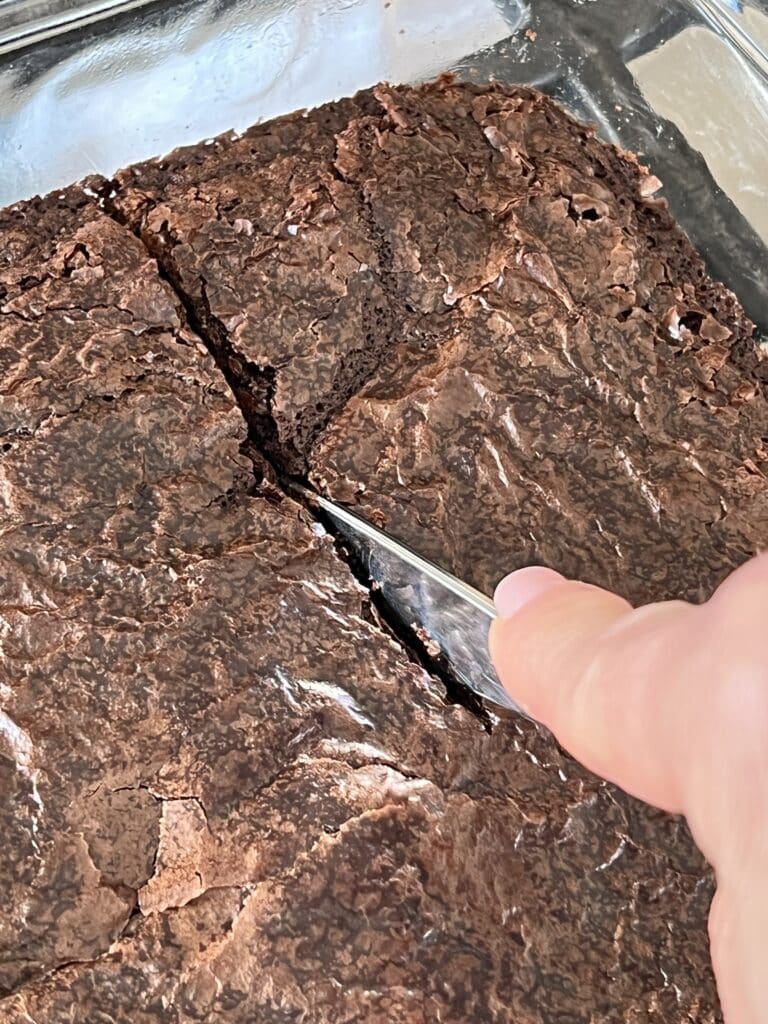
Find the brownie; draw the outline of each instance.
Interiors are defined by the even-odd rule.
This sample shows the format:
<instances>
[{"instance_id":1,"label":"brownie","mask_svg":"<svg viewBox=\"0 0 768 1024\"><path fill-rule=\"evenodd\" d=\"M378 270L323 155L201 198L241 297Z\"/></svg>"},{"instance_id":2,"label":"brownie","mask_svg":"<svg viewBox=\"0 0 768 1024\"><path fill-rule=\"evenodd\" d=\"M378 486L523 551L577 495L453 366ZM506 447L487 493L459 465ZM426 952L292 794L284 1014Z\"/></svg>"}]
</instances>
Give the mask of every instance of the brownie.
<instances>
[{"instance_id":1,"label":"brownie","mask_svg":"<svg viewBox=\"0 0 768 1024\"><path fill-rule=\"evenodd\" d=\"M559 806L554 816L534 767L518 752L518 759L530 767L535 800L488 789L483 795L443 791L424 779L408 779L392 768L367 766L341 774L335 790L327 773L321 787L335 797L346 790L358 809L328 820L326 829L283 871L246 883L247 870L231 871L226 884L192 881L163 911L137 915L103 955L86 964L69 964L24 986L0 1005L7 1023L105 1020L151 1022L411 1021L418 1024L482 1022L639 1021L712 1021L716 1019L701 932L689 931L691 905L704 915L709 891L694 880L698 864L673 866L661 852L622 837L630 818L605 788L569 779L570 813ZM180 832L190 847L195 825L210 844L201 820ZM296 820L298 790L293 790L288 821Z\"/></svg>"},{"instance_id":2,"label":"brownie","mask_svg":"<svg viewBox=\"0 0 768 1024\"><path fill-rule=\"evenodd\" d=\"M447 827L449 796L431 811L432 793L453 793L484 759L488 736L478 719L443 702L442 689L377 626L366 595L334 552L333 542L294 502L267 488L254 495L253 463L241 453L245 424L227 386L201 342L181 321L175 296L141 243L75 188L0 214L6 260L0 270L0 438L0 694L0 884L5 898L0 933L0 1020L32 1013L38 1021L117 1019L200 1019L178 973L177 950L165 942L178 908L186 907L196 936L208 920L216 942L227 946L235 903L261 887L277 889L304 862L322 864L324 843L353 865L370 860L372 852L355 832L355 821L414 812L419 837L403 834L397 854L409 879L423 845ZM211 1014L252 1020L238 1002L244 971L261 975L281 947L277 936L260 951L245 940L234 950L239 965L211 1005ZM458 931L436 903L425 911L430 926ZM366 908L361 906L352 927L366 943ZM448 964L456 955L447 937L436 953ZM283 1020L262 991L263 1013ZM405 948L417 940L390 923ZM312 955L313 935L306 933L306 964ZM80 990L96 977L99 985L87 996ZM213 952L197 949L200 968ZM416 914L411 928L428 928ZM428 984L422 968L413 983Z\"/></svg>"},{"instance_id":3,"label":"brownie","mask_svg":"<svg viewBox=\"0 0 768 1024\"><path fill-rule=\"evenodd\" d=\"M304 454L323 425L368 378L390 345L396 313L379 275L376 232L360 200L358 187L343 180L333 166L338 134L351 122L378 108L373 94L320 108L309 117L295 115L252 128L241 137L226 136L162 160L132 167L118 175L119 192L109 196L109 208L138 231L182 296L195 323L214 346L262 449L297 469L305 466Z\"/></svg>"},{"instance_id":4,"label":"brownie","mask_svg":"<svg viewBox=\"0 0 768 1024\"><path fill-rule=\"evenodd\" d=\"M730 571L768 543L768 359L732 293L712 280L655 191L660 184L630 156L602 143L549 101L525 90L432 89L425 103L439 125L434 132L420 127L417 93L389 89L381 98L387 110L371 147L369 126L360 120L340 139L338 161L361 186L401 261L423 267L413 275L426 325L412 324L398 347L328 424L308 458L311 480L490 594L502 571L534 562L612 589L637 603L668 598L702 600ZM467 174L463 192L460 172L420 157L412 138L459 137L458 120L468 141L450 150L453 161L471 168L472 153L482 152L486 170ZM420 188L416 231L406 229L407 183L414 175L436 187ZM436 220L441 249L452 245L460 255L452 264L441 252L432 257L426 228ZM453 210L473 203L473 219L485 249L466 232ZM434 269L434 286L424 293L424 266ZM514 177L511 187L498 179L503 170ZM474 259L479 266L471 279L465 269Z\"/></svg>"},{"instance_id":5,"label":"brownie","mask_svg":"<svg viewBox=\"0 0 768 1024\"><path fill-rule=\"evenodd\" d=\"M765 538L765 366L734 296L712 281L659 200L654 178L532 90L441 83L418 89L382 88L256 127L1 213L0 220L0 624L1 882L9 908L0 921L0 1019L13 1024L70 1021L340 1022L367 1021L546 1024L608 1020L657 1024L719 1021L705 928L713 881L683 822L642 805L575 765L542 730L516 717L446 704L442 685L388 629L321 526L281 491L287 475L313 481L488 590L503 570L535 560L614 586L631 597L700 596Z\"/></svg>"},{"instance_id":6,"label":"brownie","mask_svg":"<svg viewBox=\"0 0 768 1024\"><path fill-rule=\"evenodd\" d=\"M420 88L379 87L342 106L286 119L119 175L116 206L140 232L207 325L255 432L285 472L305 474L331 496L350 504L488 593L504 570L538 562L617 590L635 602L671 597L700 599L768 539L766 360L752 338L752 326L727 288L714 282L656 193L660 183L632 157L603 142L533 89L442 83Z\"/></svg>"},{"instance_id":7,"label":"brownie","mask_svg":"<svg viewBox=\"0 0 768 1024\"><path fill-rule=\"evenodd\" d=\"M0 763L0 877L5 905L0 927L0 1019L7 1022L380 1020L533 1022L617 1011L660 1021L695 1005L715 1014L711 981L702 993L700 972L708 955L701 927L710 889L682 823L646 812L575 766L525 724L490 733L475 716L442 700L442 690L377 623L375 613L319 525L268 483L259 488L243 448L246 427L225 382L142 244L77 188L2 213L5 261L0 271L0 435L0 597L2 697ZM654 926L657 907L680 929Z\"/></svg>"}]
</instances>

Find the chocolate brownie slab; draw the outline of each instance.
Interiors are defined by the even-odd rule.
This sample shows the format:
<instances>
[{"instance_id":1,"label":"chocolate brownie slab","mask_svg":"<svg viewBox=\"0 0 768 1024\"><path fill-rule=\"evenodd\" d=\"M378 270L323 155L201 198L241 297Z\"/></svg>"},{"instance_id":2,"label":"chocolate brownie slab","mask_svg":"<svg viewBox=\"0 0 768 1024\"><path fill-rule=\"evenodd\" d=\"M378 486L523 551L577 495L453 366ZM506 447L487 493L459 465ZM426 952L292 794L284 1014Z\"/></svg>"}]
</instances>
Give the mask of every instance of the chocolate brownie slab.
<instances>
[{"instance_id":1,"label":"chocolate brownie slab","mask_svg":"<svg viewBox=\"0 0 768 1024\"><path fill-rule=\"evenodd\" d=\"M112 202L146 240L199 318L237 391L256 438L285 471L304 473L333 496L350 503L488 592L502 569L537 561L611 587L638 601L670 596L700 598L768 537L766 366L749 323L732 294L711 279L656 193L659 183L631 157L604 143L534 90L441 83L419 88L379 87L345 103L288 118L122 173Z\"/></svg>"},{"instance_id":2,"label":"chocolate brownie slab","mask_svg":"<svg viewBox=\"0 0 768 1024\"><path fill-rule=\"evenodd\" d=\"M241 453L245 426L227 386L198 338L181 323L176 298L139 240L101 212L78 188L8 210L0 218L6 260L0 270L0 438L0 772L0 878L5 899L0 929L0 986L11 1002L0 1003L0 1019L9 1020L37 977L58 988L70 964L113 964L112 952L135 927L167 928L166 914L214 892L276 884L304 856L358 816L420 802L422 788L457 786L468 764L480 763L488 735L468 712L444 705L440 689L372 621L367 597L334 552L331 540L288 498L250 496L254 467ZM111 988L77 1004L82 1020L95 1020L101 998L117 1000L123 1021L153 1005L152 986L137 994L135 969L122 961ZM178 983L173 955L160 952L146 968L169 996ZM242 949L254 972L263 971L266 954ZM232 916L227 903L216 923L223 940ZM426 831L441 829L441 815L420 818ZM34 1013L61 1020L54 1003ZM371 852L357 848L343 855L364 860ZM405 836L398 856L415 857Z\"/></svg>"},{"instance_id":3,"label":"chocolate brownie slab","mask_svg":"<svg viewBox=\"0 0 768 1024\"><path fill-rule=\"evenodd\" d=\"M707 277L702 263L655 194L659 183L631 157L603 144L534 90L440 84L417 89L380 87L339 105L299 114L120 173L110 190L107 207L135 230L158 258L235 390L256 442L282 471L306 476L488 591L504 569L535 560L615 588L635 600L706 596L727 571L748 557L766 537L765 362L734 296ZM715 1015L704 951L709 881L683 827L591 781L536 732L504 718L491 738L497 791L519 801L520 779L505 776L520 754L532 758L531 794L546 822L570 822L573 799L559 774L580 780L578 827L563 825L577 848L560 866L556 840L541 852L548 882L516 904L542 924L526 926L543 981L531 995L518 975L510 978L506 1006L518 1001L534 1020L615 1012L673 1019ZM628 891L640 893L628 919L614 901ZM657 851L650 877L634 858L637 850ZM621 820L604 834L620 840L602 849L603 822ZM675 904L657 916L659 897ZM481 771L471 787L488 785Z\"/></svg>"}]
</instances>

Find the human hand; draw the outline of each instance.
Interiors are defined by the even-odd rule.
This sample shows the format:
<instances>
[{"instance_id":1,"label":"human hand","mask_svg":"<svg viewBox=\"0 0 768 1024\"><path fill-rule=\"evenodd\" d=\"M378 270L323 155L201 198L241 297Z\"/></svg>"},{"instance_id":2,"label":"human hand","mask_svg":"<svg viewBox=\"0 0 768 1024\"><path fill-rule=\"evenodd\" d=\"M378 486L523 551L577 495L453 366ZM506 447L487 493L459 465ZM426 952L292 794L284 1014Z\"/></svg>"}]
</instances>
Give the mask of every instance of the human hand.
<instances>
[{"instance_id":1,"label":"human hand","mask_svg":"<svg viewBox=\"0 0 768 1024\"><path fill-rule=\"evenodd\" d=\"M561 744L590 769L636 796L668 811L685 815L697 844L715 869L717 888L709 920L711 952L723 1011L728 1024L765 1024L768 1020L768 553L735 570L706 604L696 606L674 600L633 610L626 601L600 588L567 580L549 569L532 567L512 574L500 583L494 596L499 616L491 628L490 649L499 677L515 701L533 718L550 728Z\"/></svg>"}]
</instances>

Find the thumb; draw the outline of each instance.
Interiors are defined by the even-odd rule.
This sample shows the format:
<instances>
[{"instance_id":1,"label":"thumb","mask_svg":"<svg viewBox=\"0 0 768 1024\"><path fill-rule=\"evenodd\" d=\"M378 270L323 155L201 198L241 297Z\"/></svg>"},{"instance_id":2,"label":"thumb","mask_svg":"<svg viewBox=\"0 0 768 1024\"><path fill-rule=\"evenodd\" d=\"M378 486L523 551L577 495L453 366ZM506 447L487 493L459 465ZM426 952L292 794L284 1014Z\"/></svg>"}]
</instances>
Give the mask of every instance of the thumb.
<instances>
[{"instance_id":1,"label":"thumb","mask_svg":"<svg viewBox=\"0 0 768 1024\"><path fill-rule=\"evenodd\" d=\"M765 610L768 606L768 553L751 559L728 577L705 605L669 601L634 609L624 600L595 586L569 581L548 569L529 568L510 575L498 586L496 596L499 617L492 625L489 648L502 683L527 714L550 728L562 745L587 767L636 796L669 811L685 814L703 854L719 869L743 863L742 841L757 833L768 837L768 634L765 629Z\"/></svg>"},{"instance_id":2,"label":"thumb","mask_svg":"<svg viewBox=\"0 0 768 1024\"><path fill-rule=\"evenodd\" d=\"M500 584L495 597L499 616L491 628L490 648L500 679L523 710L548 727L568 750L589 768L637 796L672 812L685 814L699 847L716 869L718 888L710 923L714 964L726 1019L735 1024L766 1024L764 936L768 919L768 634L765 629L765 610L768 606L768 553L752 559L732 574L704 606L670 601L633 610L623 599L593 586L571 582L548 569L530 568L514 573Z\"/></svg>"},{"instance_id":3,"label":"thumb","mask_svg":"<svg viewBox=\"0 0 768 1024\"><path fill-rule=\"evenodd\" d=\"M495 596L499 617L491 627L490 652L501 681L525 713L551 729L560 743L587 767L637 796L674 813L682 812L684 800L677 774L681 738L691 733L690 711L676 667L682 657L680 633L697 608L681 602L667 602L635 610L623 599L595 586L567 580L551 570L533 566L512 574L500 583Z\"/></svg>"}]
</instances>

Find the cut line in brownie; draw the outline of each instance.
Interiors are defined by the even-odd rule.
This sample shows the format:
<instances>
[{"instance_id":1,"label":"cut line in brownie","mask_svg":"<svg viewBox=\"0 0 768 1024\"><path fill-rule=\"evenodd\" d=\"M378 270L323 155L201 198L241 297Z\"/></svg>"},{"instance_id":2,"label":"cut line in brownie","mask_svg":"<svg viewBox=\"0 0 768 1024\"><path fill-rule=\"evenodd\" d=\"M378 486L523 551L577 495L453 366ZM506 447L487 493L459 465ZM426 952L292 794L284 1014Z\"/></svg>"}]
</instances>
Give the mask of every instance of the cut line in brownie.
<instances>
[{"instance_id":1,"label":"cut line in brownie","mask_svg":"<svg viewBox=\"0 0 768 1024\"><path fill-rule=\"evenodd\" d=\"M182 296L233 386L257 442L276 461L298 469L320 429L373 372L391 340L395 315L380 273L384 258L359 189L343 181L332 165L337 133L352 119L376 108L372 95L329 105L311 119L298 116L258 126L240 136L214 140L210 146L184 149L177 156L128 169L119 176L123 186L106 204L142 236ZM197 251L209 242L211 259L201 268ZM310 216L316 229L311 240L304 237L302 224ZM285 343L279 364L269 357ZM282 241L296 242L293 253Z\"/></svg>"},{"instance_id":2,"label":"cut line in brownie","mask_svg":"<svg viewBox=\"0 0 768 1024\"><path fill-rule=\"evenodd\" d=\"M237 361L236 386L254 437L283 471L303 474L332 496L347 502L488 593L504 570L536 561L613 588L635 601L672 597L700 599L768 538L766 366L749 322L732 293L712 279L656 193L660 183L632 157L602 142L534 89L441 82L419 88L378 86L345 103L279 119L236 140L224 139L119 174L113 204L149 244L191 305L204 300L219 326L208 339L226 367ZM366 334L368 301L374 293L383 319L371 345ZM262 408L254 415L247 389L264 374L270 379Z\"/></svg>"}]
</instances>

